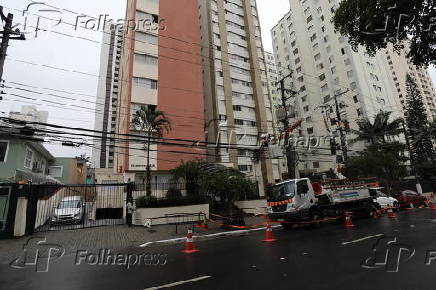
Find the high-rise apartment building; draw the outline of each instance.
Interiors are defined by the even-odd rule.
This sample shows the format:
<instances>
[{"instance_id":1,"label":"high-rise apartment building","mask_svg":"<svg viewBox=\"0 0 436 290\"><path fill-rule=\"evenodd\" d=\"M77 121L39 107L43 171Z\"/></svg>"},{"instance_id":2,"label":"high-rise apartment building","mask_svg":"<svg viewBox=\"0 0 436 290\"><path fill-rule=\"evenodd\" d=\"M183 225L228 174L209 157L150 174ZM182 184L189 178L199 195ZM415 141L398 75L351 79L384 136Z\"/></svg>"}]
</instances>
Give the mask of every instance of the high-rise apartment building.
<instances>
[{"instance_id":1,"label":"high-rise apartment building","mask_svg":"<svg viewBox=\"0 0 436 290\"><path fill-rule=\"evenodd\" d=\"M262 134L274 133L271 101L269 97L268 81L257 8L255 0L197 0L200 8L204 80L205 108L207 139L210 143L223 143L230 144L229 148L210 148L208 152L210 160L228 165L256 178L260 183L260 188L265 184L280 178L278 160L272 160L267 152L262 152L258 161L253 150L259 147Z\"/></svg>"},{"instance_id":2,"label":"high-rise apartment building","mask_svg":"<svg viewBox=\"0 0 436 290\"><path fill-rule=\"evenodd\" d=\"M43 123L47 123L49 114L48 111L41 111L37 110L36 106L30 105L25 105L21 106L21 111L11 111L9 114L9 118L22 121L29 122ZM31 126L35 128L42 129L46 128L45 127L44 125L37 125L33 124L29 126Z\"/></svg>"},{"instance_id":3,"label":"high-rise apartment building","mask_svg":"<svg viewBox=\"0 0 436 290\"><path fill-rule=\"evenodd\" d=\"M105 138L95 138L92 156L92 164L97 168L114 168L114 147L115 143L106 137L113 137L119 120L119 116L117 108L120 87L122 84L120 76L120 65L123 42L123 27L116 26L112 24L105 27L103 35L103 43L101 48L100 65L100 75L102 76L99 80L97 94L95 120L94 127L96 131L106 132L101 135Z\"/></svg>"},{"instance_id":4,"label":"high-rise apartment building","mask_svg":"<svg viewBox=\"0 0 436 290\"><path fill-rule=\"evenodd\" d=\"M407 59L408 49L407 45L401 53L395 52L391 44L386 51L386 65L390 70L390 74L393 80L403 111L406 112L407 99L406 82L406 75L408 74L416 81L418 90L420 91L426 111L427 116L429 121L436 119L436 95L432 80L427 69L418 67L414 65Z\"/></svg>"},{"instance_id":5,"label":"high-rise apartment building","mask_svg":"<svg viewBox=\"0 0 436 290\"><path fill-rule=\"evenodd\" d=\"M339 1L335 0L321 1L296 0L290 2L291 9L278 23L272 30L273 46L278 69L284 76L293 71L292 77L287 83L287 88L292 89L297 92L296 97L289 100L296 110L296 120L303 120L302 125L296 132L296 137L303 138L305 145L297 144L296 149L299 154L299 173L309 173L329 170L336 167L336 161L342 162L342 155L339 149L336 156L331 156L330 147L330 140L335 137L336 143L341 143L337 128L341 125L345 132L348 128L347 123L353 129L357 129L356 120L364 118L372 118L381 110L388 110L393 112L393 118L402 116L401 105L389 69L386 65L386 56L384 50L373 57L366 54L363 49L357 52L353 51L345 38L335 32L331 19ZM354 155L353 151L362 149L363 144L349 144L349 155ZM337 123L335 96L338 102L339 112L342 120L347 122ZM347 139L352 139L351 134L347 133Z\"/></svg>"},{"instance_id":6,"label":"high-rise apartment building","mask_svg":"<svg viewBox=\"0 0 436 290\"><path fill-rule=\"evenodd\" d=\"M145 134L133 128L131 123L133 115L144 105L147 109L162 111L171 122L172 131L165 133L163 138L150 146L150 166L154 172L153 182L161 182L169 177L164 175L160 181L158 172L165 172L176 167L183 161L206 158L206 150L200 146L185 147L190 144L182 141L183 145L176 145L178 140L187 140L204 141L204 113L202 77L202 64L200 40L199 8L196 0L127 0L126 25L123 29L124 37L121 59L120 88L116 110L117 115L115 133L141 135ZM144 182L147 160L144 138L128 137L126 141L118 142L114 148L113 168L115 173L123 176L124 182L128 179L139 182Z\"/></svg>"}]
</instances>

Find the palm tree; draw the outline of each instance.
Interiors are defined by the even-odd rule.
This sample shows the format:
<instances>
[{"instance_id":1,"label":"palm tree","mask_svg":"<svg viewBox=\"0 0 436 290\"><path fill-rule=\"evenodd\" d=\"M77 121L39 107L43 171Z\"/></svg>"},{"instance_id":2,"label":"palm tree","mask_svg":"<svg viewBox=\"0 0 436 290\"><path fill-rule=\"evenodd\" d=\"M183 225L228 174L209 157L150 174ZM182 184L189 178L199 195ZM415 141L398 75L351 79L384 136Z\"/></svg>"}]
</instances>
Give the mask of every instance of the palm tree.
<instances>
[{"instance_id":1,"label":"palm tree","mask_svg":"<svg viewBox=\"0 0 436 290\"><path fill-rule=\"evenodd\" d=\"M375 117L372 123L369 119L363 119L356 122L359 128L360 129L351 131L358 136L351 141L353 142L364 141L368 141L373 146L386 145L386 136L394 136L398 135L402 132L401 127L401 123L405 121L401 118L398 118L390 122L389 120L392 112L380 111Z\"/></svg>"},{"instance_id":2,"label":"palm tree","mask_svg":"<svg viewBox=\"0 0 436 290\"><path fill-rule=\"evenodd\" d=\"M150 148L152 141L152 139L161 138L166 130L167 134L171 129L171 124L170 120L166 117L165 113L161 111L157 111L147 108L147 106L141 106L141 109L136 112L133 117L132 124L133 129L145 133L147 139L147 143L145 147L147 154L147 166L146 170L147 174L147 181L146 192L147 196L151 196L151 179L150 156Z\"/></svg>"}]
</instances>

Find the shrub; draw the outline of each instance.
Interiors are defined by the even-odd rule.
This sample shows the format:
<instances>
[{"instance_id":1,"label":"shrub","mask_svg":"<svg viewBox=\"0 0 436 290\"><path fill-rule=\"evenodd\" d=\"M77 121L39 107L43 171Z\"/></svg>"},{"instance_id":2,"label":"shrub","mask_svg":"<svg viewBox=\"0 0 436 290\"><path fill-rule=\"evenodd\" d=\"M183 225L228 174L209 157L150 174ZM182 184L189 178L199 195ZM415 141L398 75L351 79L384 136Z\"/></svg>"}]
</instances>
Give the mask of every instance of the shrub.
<instances>
[{"instance_id":1,"label":"shrub","mask_svg":"<svg viewBox=\"0 0 436 290\"><path fill-rule=\"evenodd\" d=\"M209 198L206 196L193 196L183 197L172 199L158 199L155 197L151 197L143 196L136 199L136 208L161 208L165 207L186 206L191 205L204 204L209 202Z\"/></svg>"}]
</instances>

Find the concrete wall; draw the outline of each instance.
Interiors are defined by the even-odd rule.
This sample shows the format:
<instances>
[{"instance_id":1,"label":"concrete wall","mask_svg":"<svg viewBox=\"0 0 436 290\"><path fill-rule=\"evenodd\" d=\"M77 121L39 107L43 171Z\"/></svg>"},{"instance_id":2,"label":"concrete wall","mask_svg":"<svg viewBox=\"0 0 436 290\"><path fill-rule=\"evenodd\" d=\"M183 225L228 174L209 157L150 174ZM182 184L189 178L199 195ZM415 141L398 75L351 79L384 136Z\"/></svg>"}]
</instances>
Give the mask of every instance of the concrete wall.
<instances>
[{"instance_id":1,"label":"concrete wall","mask_svg":"<svg viewBox=\"0 0 436 290\"><path fill-rule=\"evenodd\" d=\"M200 204L202 205L181 206L177 207L159 208L141 208L137 209L133 216L133 224L138 225L144 225L148 219L152 219L152 225L158 225L167 224L166 218L164 218L166 214L189 214L204 213L209 218L209 204Z\"/></svg>"},{"instance_id":2,"label":"concrete wall","mask_svg":"<svg viewBox=\"0 0 436 290\"><path fill-rule=\"evenodd\" d=\"M26 221L27 215L26 217L27 209L27 205L28 203L27 198L23 197L19 198L18 197L17 203L16 214L15 218L14 231L14 237L20 237L25 235L26 227Z\"/></svg>"},{"instance_id":3,"label":"concrete wall","mask_svg":"<svg viewBox=\"0 0 436 290\"><path fill-rule=\"evenodd\" d=\"M235 205L246 213L248 214L252 214L257 215L266 213L265 212L265 208L267 207L267 203L266 199L260 199L262 200L257 200L239 201L235 202Z\"/></svg>"}]
</instances>

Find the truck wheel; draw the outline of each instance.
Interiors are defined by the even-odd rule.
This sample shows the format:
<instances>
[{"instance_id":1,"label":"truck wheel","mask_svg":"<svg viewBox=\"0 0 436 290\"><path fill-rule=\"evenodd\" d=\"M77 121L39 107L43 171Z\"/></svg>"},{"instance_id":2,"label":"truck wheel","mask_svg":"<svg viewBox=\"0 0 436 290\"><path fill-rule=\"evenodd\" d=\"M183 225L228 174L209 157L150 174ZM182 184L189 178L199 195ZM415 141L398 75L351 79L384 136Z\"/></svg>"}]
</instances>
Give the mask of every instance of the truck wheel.
<instances>
[{"instance_id":1,"label":"truck wheel","mask_svg":"<svg viewBox=\"0 0 436 290\"><path fill-rule=\"evenodd\" d=\"M291 230L293 225L294 224L288 223L281 223L281 226L286 230Z\"/></svg>"}]
</instances>

